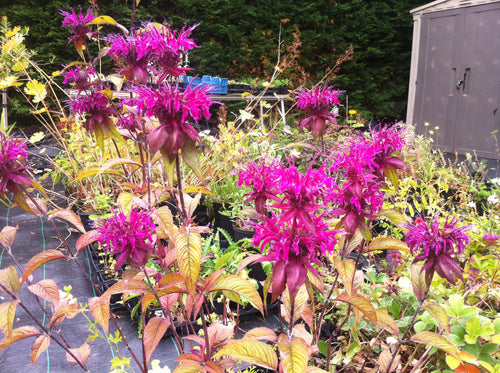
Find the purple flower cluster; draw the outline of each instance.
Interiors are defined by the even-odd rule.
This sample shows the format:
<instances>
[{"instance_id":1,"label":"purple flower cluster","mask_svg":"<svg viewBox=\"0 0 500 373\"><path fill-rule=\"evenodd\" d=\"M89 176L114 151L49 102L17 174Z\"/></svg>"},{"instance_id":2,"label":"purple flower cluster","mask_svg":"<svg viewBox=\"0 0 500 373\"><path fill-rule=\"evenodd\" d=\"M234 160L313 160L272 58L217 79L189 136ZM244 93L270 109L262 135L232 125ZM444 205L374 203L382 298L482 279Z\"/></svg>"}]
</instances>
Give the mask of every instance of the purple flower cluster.
<instances>
[{"instance_id":1,"label":"purple flower cluster","mask_svg":"<svg viewBox=\"0 0 500 373\"><path fill-rule=\"evenodd\" d=\"M397 152L401 151L404 141L396 126L395 128L387 128L372 132L372 137L369 139L359 136L345 142L341 149L335 153L331 160L330 172L339 174L345 181L332 195L332 199L338 207L332 212L337 216L343 216L343 223L346 231L352 233L359 227L366 227L366 219L375 219L383 204L384 194L381 190L388 169L402 169L406 167L403 160L396 156Z\"/></svg>"},{"instance_id":2,"label":"purple flower cluster","mask_svg":"<svg viewBox=\"0 0 500 373\"><path fill-rule=\"evenodd\" d=\"M116 114L116 109L112 106L110 104L109 98L100 91L94 90L87 94L80 94L74 99L68 102L73 113L79 114L88 116L84 125L88 131L93 133L96 129L96 127L105 131L108 129L113 127L113 122L111 118L112 115Z\"/></svg>"},{"instance_id":3,"label":"purple flower cluster","mask_svg":"<svg viewBox=\"0 0 500 373\"><path fill-rule=\"evenodd\" d=\"M462 279L462 271L453 256L464 252L466 245L470 242L469 238L465 232L469 229L469 226L458 227L455 219L445 221L443 226L440 225L437 214L429 224L420 216L413 223L407 225L408 231L406 238L406 242L410 248L412 253L419 252L419 254L415 257L414 262L425 261L423 268L426 272L427 278L432 279L432 275L435 271L442 277L455 285L455 278Z\"/></svg>"},{"instance_id":4,"label":"purple flower cluster","mask_svg":"<svg viewBox=\"0 0 500 373\"><path fill-rule=\"evenodd\" d=\"M239 183L252 187L253 191L249 193L249 200L254 200L261 213L261 224L256 225L256 233L254 237L253 244L260 247L262 251L267 250L265 260L275 261L272 290L274 297L283 292L287 284L291 295L294 296L300 287L306 281L307 270L318 275L312 264L322 265L319 259L320 255L332 251L336 243L336 237L337 231L331 230L323 218L325 213L320 211L328 204L328 190L334 182L326 174L322 167L316 170L311 167L304 173L300 172L292 161L287 167L275 162L271 163L264 162L260 164L253 163L239 173ZM272 201L268 204L267 200Z\"/></svg>"},{"instance_id":5,"label":"purple flower cluster","mask_svg":"<svg viewBox=\"0 0 500 373\"><path fill-rule=\"evenodd\" d=\"M159 76L157 80L159 82L163 80L167 75L178 76L190 69L180 67L182 60L182 56L189 50L197 47L196 43L188 36L197 25L187 29L183 28L178 34L176 30L172 31L170 25L166 26L154 24L147 24L143 29L139 30L132 35L124 36L118 34L109 36L107 40L111 46L107 54L116 61L121 68L118 72L128 80L144 84L148 81L149 72Z\"/></svg>"},{"instance_id":6,"label":"purple flower cluster","mask_svg":"<svg viewBox=\"0 0 500 373\"><path fill-rule=\"evenodd\" d=\"M156 228L149 214L132 208L129 218L121 211L106 219L98 220L96 224L99 235L98 241L103 247L108 249L111 253L118 254L116 258L115 270L121 268L126 262L130 265L136 267L145 265L151 255L154 251L154 240L153 236Z\"/></svg>"},{"instance_id":7,"label":"purple flower cluster","mask_svg":"<svg viewBox=\"0 0 500 373\"><path fill-rule=\"evenodd\" d=\"M23 165L26 154L26 144L21 140L13 137L11 138L7 137L4 133L0 132L0 197L6 198L6 193L10 192L17 196L22 194L21 186L31 186L32 183L29 177L26 173L27 167Z\"/></svg>"},{"instance_id":8,"label":"purple flower cluster","mask_svg":"<svg viewBox=\"0 0 500 373\"><path fill-rule=\"evenodd\" d=\"M83 70L78 67L72 67L67 70L63 83L64 84L71 84L79 93L86 90L96 84L95 79L97 74L92 68L88 67Z\"/></svg>"},{"instance_id":9,"label":"purple flower cluster","mask_svg":"<svg viewBox=\"0 0 500 373\"><path fill-rule=\"evenodd\" d=\"M328 123L332 123L336 124L336 118L337 114L331 112L333 105L339 105L340 103L338 96L341 92L332 88L334 87L326 86L321 87L317 86L310 89L303 88L297 91L295 95L297 102L297 107L305 112L309 116L301 122L301 127L305 127L310 128L315 139L321 138L326 131L326 127Z\"/></svg>"},{"instance_id":10,"label":"purple flower cluster","mask_svg":"<svg viewBox=\"0 0 500 373\"><path fill-rule=\"evenodd\" d=\"M62 11L61 9L60 14L65 17L62 23L62 27L69 27L70 31L72 35L69 39L69 43L74 42L77 50L81 52L83 44L87 39L91 39L97 37L98 32L92 30L92 28L88 23L95 19L94 15L92 13L92 9L88 9L85 15L83 14L81 8L78 15L73 8L70 8L70 12Z\"/></svg>"},{"instance_id":11,"label":"purple flower cluster","mask_svg":"<svg viewBox=\"0 0 500 373\"><path fill-rule=\"evenodd\" d=\"M159 150L172 161L177 157L178 151L187 145L194 144L198 139L198 132L190 123L197 122L204 117L208 119L210 116L209 107L213 103L210 99L209 90L209 86L201 87L194 87L188 86L183 92L176 85L162 84L156 89L152 89L145 87L135 89L137 96L135 102L140 115L158 118L160 125L151 131L148 137L151 154Z\"/></svg>"}]
</instances>

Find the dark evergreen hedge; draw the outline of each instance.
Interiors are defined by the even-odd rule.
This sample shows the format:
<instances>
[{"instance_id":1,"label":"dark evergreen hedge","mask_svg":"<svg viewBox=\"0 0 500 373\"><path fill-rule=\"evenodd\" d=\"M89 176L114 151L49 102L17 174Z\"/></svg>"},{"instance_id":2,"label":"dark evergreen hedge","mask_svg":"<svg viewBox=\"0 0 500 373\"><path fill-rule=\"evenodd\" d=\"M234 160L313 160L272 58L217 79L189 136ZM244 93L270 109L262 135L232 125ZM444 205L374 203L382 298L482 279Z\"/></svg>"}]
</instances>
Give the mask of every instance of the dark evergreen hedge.
<instances>
[{"instance_id":1,"label":"dark evergreen hedge","mask_svg":"<svg viewBox=\"0 0 500 373\"><path fill-rule=\"evenodd\" d=\"M281 25L283 50L294 42L294 34L298 30L301 43L298 62L310 81L321 78L329 67L333 66L341 54L352 45L354 50L353 58L343 64L333 83L339 88L347 91L350 107L357 109L367 118L403 119L405 115L410 64L412 25L410 10L427 2L420 0L336 0L209 0L142 0L137 10L138 18L144 20L167 21L178 27L200 23L193 33L194 38L201 47L190 53L190 62L195 74L218 75L238 80L261 77L271 73L277 58L278 33ZM77 56L72 47L66 47L67 34L60 26L62 19L58 9L65 9L69 6L86 8L89 4L83 0L17 0L7 4L3 0L0 13L7 16L12 25L26 25L30 27L30 35L27 45L37 51L37 60L48 64L47 68L55 70ZM123 0L98 1L101 14L107 14L128 25L130 17L130 0L127 5Z\"/></svg>"}]
</instances>

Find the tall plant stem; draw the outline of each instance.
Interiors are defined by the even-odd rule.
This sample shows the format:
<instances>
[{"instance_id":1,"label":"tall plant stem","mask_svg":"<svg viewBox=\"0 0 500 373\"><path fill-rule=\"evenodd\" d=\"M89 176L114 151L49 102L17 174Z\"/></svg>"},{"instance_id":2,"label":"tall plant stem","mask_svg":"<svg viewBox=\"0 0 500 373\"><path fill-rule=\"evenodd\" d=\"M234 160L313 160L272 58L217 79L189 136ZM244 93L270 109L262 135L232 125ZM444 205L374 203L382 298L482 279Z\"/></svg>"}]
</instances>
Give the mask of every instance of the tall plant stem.
<instances>
[{"instance_id":1,"label":"tall plant stem","mask_svg":"<svg viewBox=\"0 0 500 373\"><path fill-rule=\"evenodd\" d=\"M183 223L186 223L187 218L187 214L184 199L182 187L180 167L180 160L178 154L175 161L176 163L175 167L176 167L177 182L178 186L178 191L181 207L181 216L183 220Z\"/></svg>"},{"instance_id":2,"label":"tall plant stem","mask_svg":"<svg viewBox=\"0 0 500 373\"><path fill-rule=\"evenodd\" d=\"M74 260L80 270L85 277L94 288L99 295L102 294L100 290L98 285L93 281L87 272L82 266L70 248L65 237L62 234L57 226L53 221L49 219L47 213L41 208L37 202L25 188L24 192L33 203L37 209L43 216L47 220L52 224L65 248L66 248L71 255L71 259ZM127 348L127 349L140 368L141 365L128 343L126 338L118 324L117 320L113 313L110 313L110 316ZM145 372L141 367L141 372L147 373L147 369Z\"/></svg>"},{"instance_id":3,"label":"tall plant stem","mask_svg":"<svg viewBox=\"0 0 500 373\"><path fill-rule=\"evenodd\" d=\"M112 139L112 142L114 146L117 153L117 156L120 158L122 158L121 153L115 139ZM129 171L126 168L124 164L121 165L124 172L126 178L129 179L130 175Z\"/></svg>"},{"instance_id":4,"label":"tall plant stem","mask_svg":"<svg viewBox=\"0 0 500 373\"><path fill-rule=\"evenodd\" d=\"M85 372L90 372L84 363L79 360L73 353L70 348L60 341L38 320L24 304L19 297L15 294L11 292L4 286L0 283L0 289L7 294L12 298L19 301L19 305L26 313L37 325L44 333L44 334L48 336L69 354L80 366Z\"/></svg>"},{"instance_id":5,"label":"tall plant stem","mask_svg":"<svg viewBox=\"0 0 500 373\"><path fill-rule=\"evenodd\" d=\"M403 336L398 343L395 350L392 355L390 362L386 371L386 373L390 373L391 369L391 367L403 343L406 339L410 331L415 323L417 317L422 307L423 303L423 302L426 298L427 293L420 301L419 299L419 303L416 310L415 311L412 319L405 332Z\"/></svg>"}]
</instances>

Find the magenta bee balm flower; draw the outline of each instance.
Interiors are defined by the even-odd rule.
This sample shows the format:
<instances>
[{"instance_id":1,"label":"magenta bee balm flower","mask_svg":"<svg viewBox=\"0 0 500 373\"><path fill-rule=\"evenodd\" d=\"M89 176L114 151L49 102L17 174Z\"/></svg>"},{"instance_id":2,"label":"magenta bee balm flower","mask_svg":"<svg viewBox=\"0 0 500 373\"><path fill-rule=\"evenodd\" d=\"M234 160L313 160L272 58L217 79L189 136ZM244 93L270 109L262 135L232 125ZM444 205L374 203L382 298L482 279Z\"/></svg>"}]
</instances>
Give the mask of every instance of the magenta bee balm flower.
<instances>
[{"instance_id":1,"label":"magenta bee balm flower","mask_svg":"<svg viewBox=\"0 0 500 373\"><path fill-rule=\"evenodd\" d=\"M26 145L22 140L15 138L8 138L4 133L0 132L0 197L5 198L7 193L10 192L15 194L22 193L20 189L21 186L31 186L32 182L26 172L29 167L23 166L24 160L26 157Z\"/></svg>"},{"instance_id":2,"label":"magenta bee balm flower","mask_svg":"<svg viewBox=\"0 0 500 373\"><path fill-rule=\"evenodd\" d=\"M336 124L336 118L337 114L331 112L332 106L340 104L338 96L342 91L334 90L333 87L325 86L323 87L314 87L310 90L303 88L296 93L297 103L297 107L305 112L309 117L303 120L300 126L310 128L315 139L321 138L326 131L326 126L330 123Z\"/></svg>"},{"instance_id":3,"label":"magenta bee balm flower","mask_svg":"<svg viewBox=\"0 0 500 373\"><path fill-rule=\"evenodd\" d=\"M425 263L422 269L426 271L426 275L429 282L432 278L432 274L436 272L442 277L455 285L455 278L462 279L462 271L453 256L463 253L466 246L470 241L466 233L470 226L457 227L455 219L445 221L443 226L441 226L436 215L431 223L427 224L422 217L418 217L414 223L407 225L408 230L406 241L412 253L419 252L413 262L424 261Z\"/></svg>"},{"instance_id":4,"label":"magenta bee balm flower","mask_svg":"<svg viewBox=\"0 0 500 373\"><path fill-rule=\"evenodd\" d=\"M73 8L70 8L70 12L62 11L61 9L60 14L64 16L64 19L62 23L62 27L69 27L70 31L72 35L69 39L69 43L74 42L76 48L80 55L82 55L82 50L84 42L88 39L95 38L99 33L95 31L92 31L92 27L86 24L95 19L91 9L88 9L84 16L81 9L78 15Z\"/></svg>"},{"instance_id":5,"label":"magenta bee balm flower","mask_svg":"<svg viewBox=\"0 0 500 373\"><path fill-rule=\"evenodd\" d=\"M132 209L129 218L121 211L106 219L98 220L97 224L97 230L99 234L98 242L105 248L117 255L116 259L115 270L121 268L126 262L132 266L136 267L145 265L151 255L154 251L154 240L153 236L156 228L150 216L146 213Z\"/></svg>"},{"instance_id":6,"label":"magenta bee balm flower","mask_svg":"<svg viewBox=\"0 0 500 373\"><path fill-rule=\"evenodd\" d=\"M144 116L159 118L160 125L151 131L148 138L151 154L159 150L173 162L178 154L179 150L187 146L192 146L198 139L198 133L192 124L198 121L204 117L208 119L210 116L209 107L213 103L210 99L209 90L209 86L199 87L193 87L189 86L183 91L179 90L177 86L168 84L161 84L158 89L140 88L136 89L137 97L136 102L139 113Z\"/></svg>"}]
</instances>

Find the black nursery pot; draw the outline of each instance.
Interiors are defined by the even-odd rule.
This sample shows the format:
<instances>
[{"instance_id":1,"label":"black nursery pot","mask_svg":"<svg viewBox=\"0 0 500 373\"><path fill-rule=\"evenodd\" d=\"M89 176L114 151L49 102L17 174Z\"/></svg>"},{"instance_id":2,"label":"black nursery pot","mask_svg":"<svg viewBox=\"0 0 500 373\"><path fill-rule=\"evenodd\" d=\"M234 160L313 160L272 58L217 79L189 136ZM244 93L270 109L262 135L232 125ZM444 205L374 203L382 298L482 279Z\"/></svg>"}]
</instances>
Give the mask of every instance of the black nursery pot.
<instances>
[{"instance_id":1,"label":"black nursery pot","mask_svg":"<svg viewBox=\"0 0 500 373\"><path fill-rule=\"evenodd\" d=\"M246 238L251 239L253 238L255 234L255 230L253 229L243 229L233 225L232 227L233 233L233 237L236 242Z\"/></svg>"}]
</instances>

